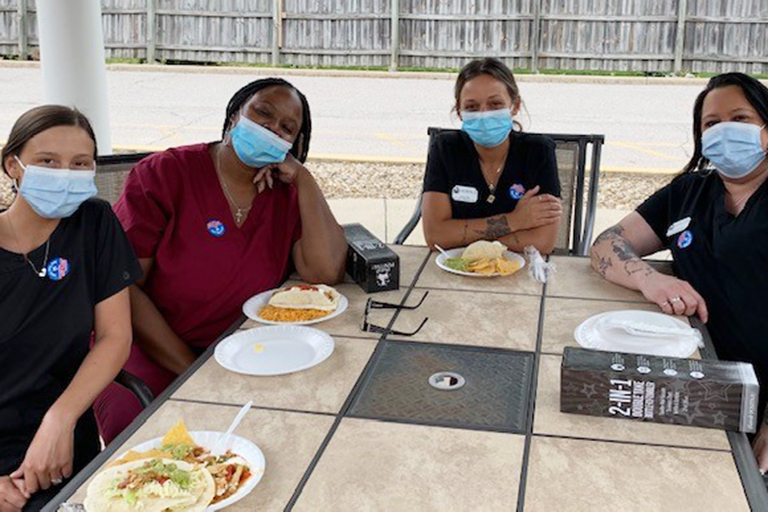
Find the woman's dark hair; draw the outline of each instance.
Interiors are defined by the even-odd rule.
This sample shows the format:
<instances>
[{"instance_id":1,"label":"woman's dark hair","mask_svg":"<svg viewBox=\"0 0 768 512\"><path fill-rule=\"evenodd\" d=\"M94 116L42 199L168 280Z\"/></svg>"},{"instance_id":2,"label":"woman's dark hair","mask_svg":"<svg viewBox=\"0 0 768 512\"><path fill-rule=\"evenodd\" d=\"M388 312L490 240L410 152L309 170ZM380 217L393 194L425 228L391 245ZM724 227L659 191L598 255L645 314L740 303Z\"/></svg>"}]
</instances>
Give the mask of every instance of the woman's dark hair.
<instances>
[{"instance_id":1,"label":"woman's dark hair","mask_svg":"<svg viewBox=\"0 0 768 512\"><path fill-rule=\"evenodd\" d=\"M503 83L507 90L513 103L520 98L519 88L512 72L503 62L496 58L488 57L487 58L477 59L470 62L461 69L457 78L454 88L455 103L454 110L460 112L460 96L463 89L467 82L481 75L488 75ZM516 121L515 123L521 131L523 127Z\"/></svg>"},{"instance_id":2,"label":"woman's dark hair","mask_svg":"<svg viewBox=\"0 0 768 512\"><path fill-rule=\"evenodd\" d=\"M520 98L519 90L512 72L505 64L498 59L489 57L487 58L473 60L464 66L459 73L454 89L455 100L456 102L455 109L460 111L460 94L467 82L481 75L489 75L503 83L506 87L509 94L513 102Z\"/></svg>"},{"instance_id":3,"label":"woman's dark hair","mask_svg":"<svg viewBox=\"0 0 768 512\"><path fill-rule=\"evenodd\" d=\"M22 114L14 124L7 141L0 154L0 162L4 171L9 173L5 166L5 161L9 155L19 155L23 150L27 142L39 133L58 126L73 126L83 128L94 142L94 159L97 154L95 134L89 121L81 112L74 108L58 105L43 105L32 109Z\"/></svg>"},{"instance_id":4,"label":"woman's dark hair","mask_svg":"<svg viewBox=\"0 0 768 512\"><path fill-rule=\"evenodd\" d=\"M251 82L236 92L227 105L226 114L222 134L223 138L231 127L234 116L256 93L268 87L277 86L287 87L295 92L300 100L302 108L302 124L300 128L299 133L290 151L291 154L301 162L305 162L308 154L311 132L311 119L309 106L306 97L294 86L284 79L276 78L266 78Z\"/></svg>"},{"instance_id":5,"label":"woman's dark hair","mask_svg":"<svg viewBox=\"0 0 768 512\"><path fill-rule=\"evenodd\" d=\"M683 174L701 171L708 167L709 161L702 153L702 131L701 127L703 104L707 96L712 90L723 87L735 85L740 87L748 101L765 123L768 123L768 88L759 81L745 74L737 72L732 72L715 76L710 79L706 87L698 96L694 104L693 113L693 135L695 147L693 156L684 168Z\"/></svg>"}]
</instances>

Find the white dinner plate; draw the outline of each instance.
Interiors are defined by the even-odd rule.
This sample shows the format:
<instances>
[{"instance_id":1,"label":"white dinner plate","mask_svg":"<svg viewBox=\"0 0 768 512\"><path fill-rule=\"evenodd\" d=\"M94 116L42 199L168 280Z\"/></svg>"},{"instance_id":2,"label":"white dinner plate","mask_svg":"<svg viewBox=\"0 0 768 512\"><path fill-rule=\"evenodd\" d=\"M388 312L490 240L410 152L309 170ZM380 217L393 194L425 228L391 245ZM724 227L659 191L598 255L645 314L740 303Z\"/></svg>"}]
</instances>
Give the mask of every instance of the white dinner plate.
<instances>
[{"instance_id":1,"label":"white dinner plate","mask_svg":"<svg viewBox=\"0 0 768 512\"><path fill-rule=\"evenodd\" d=\"M231 371L249 375L268 376L288 374L307 369L319 364L328 358L334 352L334 342L332 337L324 332L310 327L287 325L278 325L240 331L224 339L216 346L214 355L217 362L223 367Z\"/></svg>"},{"instance_id":2,"label":"white dinner plate","mask_svg":"<svg viewBox=\"0 0 768 512\"><path fill-rule=\"evenodd\" d=\"M662 313L638 310L626 310L605 312L591 317L578 326L575 330L574 335L576 340L582 347L591 349L680 358L687 358L694 354L698 347L698 338L694 336L683 336L677 335L661 336L630 334L623 329L603 325L609 319L621 322L636 322L644 324L651 324L665 328L691 329L689 325L678 319Z\"/></svg>"},{"instance_id":3,"label":"white dinner plate","mask_svg":"<svg viewBox=\"0 0 768 512\"><path fill-rule=\"evenodd\" d=\"M459 275L471 277L496 277L502 275L497 272L489 275L484 275L470 272L466 272L453 269L445 265L446 256L440 252L435 260L438 267L448 272ZM522 269L525 265L525 258L519 254L508 250L503 253L504 258L510 261L518 263L520 267L518 271ZM449 258L460 257L466 248L457 248L445 251Z\"/></svg>"},{"instance_id":4,"label":"white dinner plate","mask_svg":"<svg viewBox=\"0 0 768 512\"><path fill-rule=\"evenodd\" d=\"M336 309L328 315L320 318L301 322L277 322L264 319L258 316L259 311L268 304L269 300L275 292L283 288L279 288L264 292L252 297L245 302L242 308L243 313L249 318L260 323L271 325L310 325L329 320L338 316L344 312L348 306L348 301L346 297L340 294L339 302Z\"/></svg>"},{"instance_id":5,"label":"white dinner plate","mask_svg":"<svg viewBox=\"0 0 768 512\"><path fill-rule=\"evenodd\" d=\"M251 476L237 492L228 498L208 507L207 511L220 510L237 502L253 491L264 475L265 467L265 458L262 452L256 444L242 437L231 434L229 444L224 448L241 457L250 465ZM197 445L209 449L213 447L223 432L201 431L191 431L190 435ZM132 450L142 452L160 448L162 443L162 436L134 446ZM118 458L124 457L127 453L123 453Z\"/></svg>"}]
</instances>

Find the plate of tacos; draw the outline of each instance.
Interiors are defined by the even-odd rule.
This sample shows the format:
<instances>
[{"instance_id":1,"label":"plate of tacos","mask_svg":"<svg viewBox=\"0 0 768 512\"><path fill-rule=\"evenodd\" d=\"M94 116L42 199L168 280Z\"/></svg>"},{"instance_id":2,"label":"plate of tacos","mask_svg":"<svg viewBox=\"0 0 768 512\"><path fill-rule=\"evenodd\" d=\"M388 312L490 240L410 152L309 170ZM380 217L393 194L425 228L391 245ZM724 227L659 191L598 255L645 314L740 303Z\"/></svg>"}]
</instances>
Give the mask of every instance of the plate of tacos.
<instances>
[{"instance_id":1,"label":"plate of tacos","mask_svg":"<svg viewBox=\"0 0 768 512\"><path fill-rule=\"evenodd\" d=\"M508 276L514 274L525 266L525 260L523 256L509 250L505 245L500 242L477 241L464 248L456 248L437 255L436 262L438 267L448 272L469 277L487 277Z\"/></svg>"},{"instance_id":2,"label":"plate of tacos","mask_svg":"<svg viewBox=\"0 0 768 512\"><path fill-rule=\"evenodd\" d=\"M84 506L87 512L120 512L137 511L146 512L189 511L196 512L220 510L242 499L254 489L264 475L265 461L263 453L254 443L236 435L231 436L226 451L220 455L213 455L209 450L224 433L205 431L188 431L181 421L164 436L140 444L122 455L94 477L88 486Z\"/></svg>"},{"instance_id":3,"label":"plate of tacos","mask_svg":"<svg viewBox=\"0 0 768 512\"><path fill-rule=\"evenodd\" d=\"M269 325L309 325L331 319L343 313L348 308L348 300L334 288L326 285L293 284L285 287L267 291L250 298L243 306L243 313L252 320Z\"/></svg>"}]
</instances>

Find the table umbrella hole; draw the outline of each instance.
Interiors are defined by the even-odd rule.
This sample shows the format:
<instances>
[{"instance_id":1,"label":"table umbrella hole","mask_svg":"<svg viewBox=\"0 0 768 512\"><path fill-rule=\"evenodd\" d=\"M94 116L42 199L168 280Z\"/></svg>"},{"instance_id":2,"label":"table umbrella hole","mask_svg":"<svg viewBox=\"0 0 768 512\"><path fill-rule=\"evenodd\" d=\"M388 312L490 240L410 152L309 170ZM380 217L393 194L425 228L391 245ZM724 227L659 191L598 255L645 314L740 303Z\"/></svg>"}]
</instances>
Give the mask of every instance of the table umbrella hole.
<instances>
[{"instance_id":1,"label":"table umbrella hole","mask_svg":"<svg viewBox=\"0 0 768 512\"><path fill-rule=\"evenodd\" d=\"M438 372L429 377L429 384L436 389L444 391L450 391L462 388L466 383L466 379L462 376L453 372Z\"/></svg>"}]
</instances>

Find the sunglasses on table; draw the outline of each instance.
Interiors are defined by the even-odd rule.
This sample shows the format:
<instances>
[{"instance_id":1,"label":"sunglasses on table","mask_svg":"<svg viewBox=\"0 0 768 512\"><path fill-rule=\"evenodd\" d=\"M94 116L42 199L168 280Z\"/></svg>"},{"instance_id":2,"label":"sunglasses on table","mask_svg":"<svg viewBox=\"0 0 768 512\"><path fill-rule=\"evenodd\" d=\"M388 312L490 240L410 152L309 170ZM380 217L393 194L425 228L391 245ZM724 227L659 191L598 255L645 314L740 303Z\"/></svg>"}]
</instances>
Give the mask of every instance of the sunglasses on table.
<instances>
[{"instance_id":1,"label":"sunglasses on table","mask_svg":"<svg viewBox=\"0 0 768 512\"><path fill-rule=\"evenodd\" d=\"M367 298L362 327L362 331L384 334L392 334L402 336L412 336L418 333L428 321L428 317L423 320L417 329L411 332L400 331L376 325L368 322L368 315L370 310L377 309L414 310L421 306L429 293L427 290L417 304L411 306L399 304L395 304L374 300L371 298Z\"/></svg>"}]
</instances>

